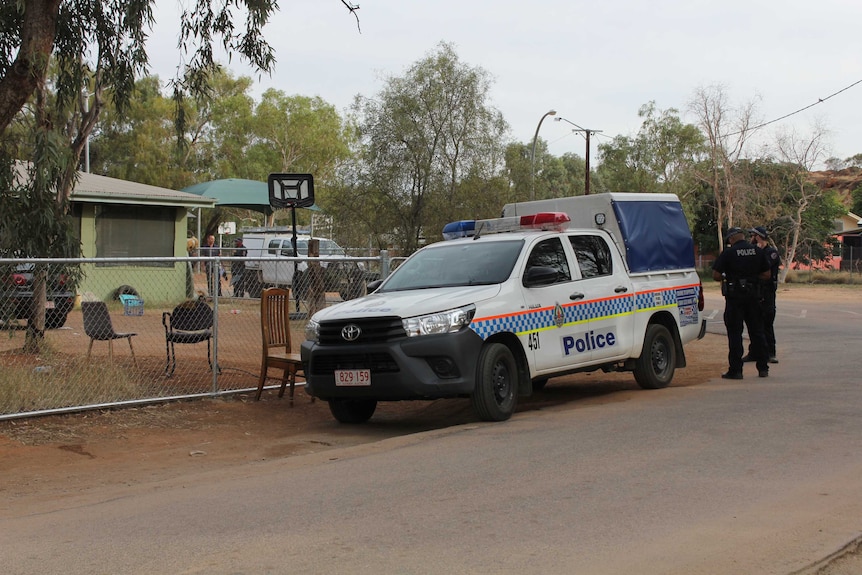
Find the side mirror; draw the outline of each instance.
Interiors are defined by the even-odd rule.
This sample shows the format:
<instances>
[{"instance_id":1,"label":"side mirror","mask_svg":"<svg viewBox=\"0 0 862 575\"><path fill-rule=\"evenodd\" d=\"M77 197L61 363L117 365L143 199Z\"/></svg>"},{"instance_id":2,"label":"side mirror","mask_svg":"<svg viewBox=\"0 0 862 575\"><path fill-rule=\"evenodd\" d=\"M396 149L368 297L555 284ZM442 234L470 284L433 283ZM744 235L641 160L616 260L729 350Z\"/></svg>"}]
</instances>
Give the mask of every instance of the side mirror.
<instances>
[{"instance_id":1,"label":"side mirror","mask_svg":"<svg viewBox=\"0 0 862 575\"><path fill-rule=\"evenodd\" d=\"M545 266L533 266L528 269L523 281L523 285L526 287L538 287L552 284L557 282L559 274L556 269Z\"/></svg>"},{"instance_id":2,"label":"side mirror","mask_svg":"<svg viewBox=\"0 0 862 575\"><path fill-rule=\"evenodd\" d=\"M383 279L378 279L367 283L366 290L367 288L367 293L372 293L383 283Z\"/></svg>"}]
</instances>

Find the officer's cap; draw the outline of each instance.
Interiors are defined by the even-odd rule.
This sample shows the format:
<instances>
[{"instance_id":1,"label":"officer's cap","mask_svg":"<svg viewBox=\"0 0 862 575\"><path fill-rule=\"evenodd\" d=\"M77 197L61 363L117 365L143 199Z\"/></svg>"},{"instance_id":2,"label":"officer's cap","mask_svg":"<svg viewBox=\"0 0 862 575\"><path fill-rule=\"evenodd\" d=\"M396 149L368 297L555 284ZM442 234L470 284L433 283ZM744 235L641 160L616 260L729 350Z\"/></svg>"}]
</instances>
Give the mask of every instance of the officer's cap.
<instances>
[{"instance_id":1,"label":"officer's cap","mask_svg":"<svg viewBox=\"0 0 862 575\"><path fill-rule=\"evenodd\" d=\"M764 239L768 239L768 233L765 228L761 226L757 226L748 231L753 235L757 235Z\"/></svg>"},{"instance_id":2,"label":"officer's cap","mask_svg":"<svg viewBox=\"0 0 862 575\"><path fill-rule=\"evenodd\" d=\"M726 231L725 238L724 238L726 243L729 242L732 237L738 234L744 234L744 232L741 228L737 227L732 227Z\"/></svg>"}]
</instances>

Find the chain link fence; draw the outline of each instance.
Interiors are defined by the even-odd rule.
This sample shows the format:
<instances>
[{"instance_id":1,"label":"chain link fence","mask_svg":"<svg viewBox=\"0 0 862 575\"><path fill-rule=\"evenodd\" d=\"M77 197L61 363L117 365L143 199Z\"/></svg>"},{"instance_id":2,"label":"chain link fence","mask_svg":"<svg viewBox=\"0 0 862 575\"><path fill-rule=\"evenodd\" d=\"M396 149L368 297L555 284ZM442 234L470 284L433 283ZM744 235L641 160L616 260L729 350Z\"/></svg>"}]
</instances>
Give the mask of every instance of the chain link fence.
<instances>
[{"instance_id":1,"label":"chain link fence","mask_svg":"<svg viewBox=\"0 0 862 575\"><path fill-rule=\"evenodd\" d=\"M0 259L0 419L182 398L219 395L257 388L262 354L259 296L269 286L290 287L294 301L291 317L292 349L298 352L308 317L318 309L366 294L367 283L385 277L403 258L390 258L385 251L377 257L301 258L278 257L257 260L232 256L223 249L223 257L79 259ZM38 339L41 313L44 308L44 339ZM281 379L265 381L267 387L279 385Z\"/></svg>"}]
</instances>

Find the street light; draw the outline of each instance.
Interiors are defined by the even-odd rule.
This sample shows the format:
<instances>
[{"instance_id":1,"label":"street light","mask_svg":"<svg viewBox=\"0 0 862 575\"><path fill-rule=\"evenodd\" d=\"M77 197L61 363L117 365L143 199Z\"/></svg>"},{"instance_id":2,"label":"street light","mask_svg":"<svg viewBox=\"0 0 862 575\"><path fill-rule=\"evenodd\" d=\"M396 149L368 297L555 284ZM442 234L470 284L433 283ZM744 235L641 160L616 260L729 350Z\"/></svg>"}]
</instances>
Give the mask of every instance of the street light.
<instances>
[{"instance_id":1,"label":"street light","mask_svg":"<svg viewBox=\"0 0 862 575\"><path fill-rule=\"evenodd\" d=\"M557 111L552 109L543 115L538 124L535 132L532 144L531 161L531 182L530 197L531 201L535 199L535 191L534 187L535 173L535 152L538 134L541 126L546 117L556 115Z\"/></svg>"},{"instance_id":2,"label":"street light","mask_svg":"<svg viewBox=\"0 0 862 575\"><path fill-rule=\"evenodd\" d=\"M590 136L594 133L601 132L601 130L592 130L583 128L571 121L562 117L557 117L554 121L564 121L570 124L576 128L573 132L581 132L585 133L586 144L585 167L585 195L590 195Z\"/></svg>"}]
</instances>

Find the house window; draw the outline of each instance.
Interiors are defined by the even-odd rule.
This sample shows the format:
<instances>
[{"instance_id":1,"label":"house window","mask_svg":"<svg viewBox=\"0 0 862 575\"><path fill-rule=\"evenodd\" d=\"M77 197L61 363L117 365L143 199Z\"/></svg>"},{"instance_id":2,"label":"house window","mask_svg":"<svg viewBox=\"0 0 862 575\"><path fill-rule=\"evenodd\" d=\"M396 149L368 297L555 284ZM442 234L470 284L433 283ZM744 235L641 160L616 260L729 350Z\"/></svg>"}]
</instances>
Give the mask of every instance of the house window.
<instances>
[{"instance_id":1,"label":"house window","mask_svg":"<svg viewBox=\"0 0 862 575\"><path fill-rule=\"evenodd\" d=\"M167 207L133 206L124 205L101 205L96 210L96 258L127 257L174 257L175 231L175 209ZM170 262L142 262L134 265L145 267L169 267L174 265ZM99 263L100 267L127 266L129 263Z\"/></svg>"}]
</instances>

